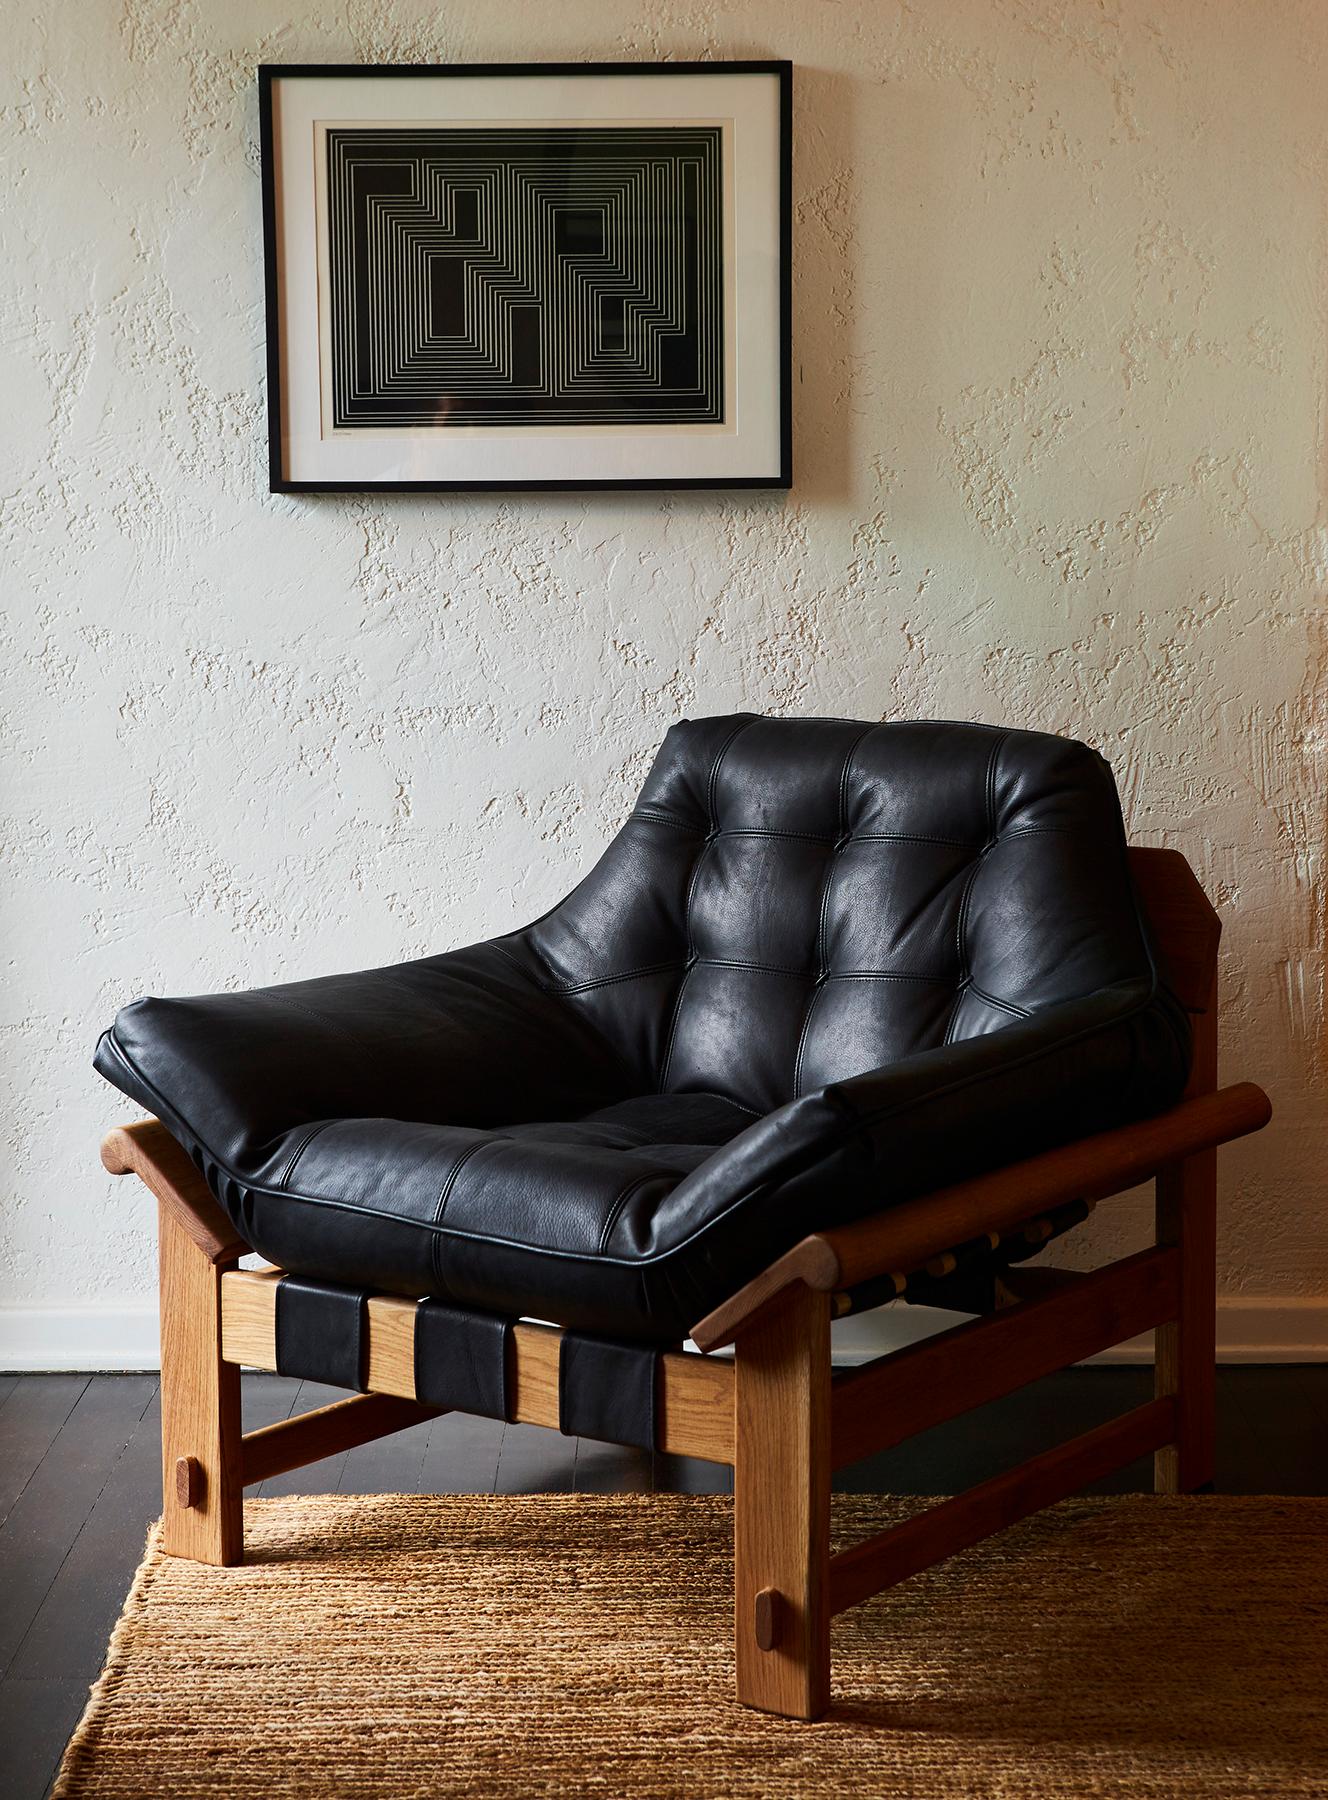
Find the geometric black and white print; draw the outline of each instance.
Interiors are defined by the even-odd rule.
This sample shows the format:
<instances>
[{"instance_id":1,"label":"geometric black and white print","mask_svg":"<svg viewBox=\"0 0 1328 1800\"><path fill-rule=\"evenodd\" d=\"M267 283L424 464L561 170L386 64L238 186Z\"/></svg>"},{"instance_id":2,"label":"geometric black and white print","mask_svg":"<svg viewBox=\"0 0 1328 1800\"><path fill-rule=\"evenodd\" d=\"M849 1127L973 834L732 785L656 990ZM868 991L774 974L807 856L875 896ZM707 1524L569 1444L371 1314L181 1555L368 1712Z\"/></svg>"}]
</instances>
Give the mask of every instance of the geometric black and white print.
<instances>
[{"instance_id":1,"label":"geometric black and white print","mask_svg":"<svg viewBox=\"0 0 1328 1800\"><path fill-rule=\"evenodd\" d=\"M662 126L328 127L327 140L331 424L335 429L712 424L724 421L724 344L720 127L686 124Z\"/></svg>"}]
</instances>

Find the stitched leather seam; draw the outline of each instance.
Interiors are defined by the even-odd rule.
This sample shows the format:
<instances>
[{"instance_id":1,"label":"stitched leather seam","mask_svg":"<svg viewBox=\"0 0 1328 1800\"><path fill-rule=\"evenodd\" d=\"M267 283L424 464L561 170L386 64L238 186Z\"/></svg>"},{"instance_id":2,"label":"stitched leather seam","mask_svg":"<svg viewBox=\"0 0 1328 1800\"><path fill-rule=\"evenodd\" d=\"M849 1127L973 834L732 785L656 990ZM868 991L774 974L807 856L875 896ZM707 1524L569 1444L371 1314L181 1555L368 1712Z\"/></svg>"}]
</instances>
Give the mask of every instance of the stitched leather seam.
<instances>
[{"instance_id":1,"label":"stitched leather seam","mask_svg":"<svg viewBox=\"0 0 1328 1800\"><path fill-rule=\"evenodd\" d=\"M696 956L692 960L693 966L725 968L749 972L756 972L798 979L813 979L807 969L789 966L768 964L734 958Z\"/></svg>"},{"instance_id":2,"label":"stitched leather seam","mask_svg":"<svg viewBox=\"0 0 1328 1800\"><path fill-rule=\"evenodd\" d=\"M1037 835L1051 835L1074 836L1085 835L1085 828L1081 826L1065 826L1044 825L1020 827L1005 832L993 841L1002 843L1014 839Z\"/></svg>"},{"instance_id":3,"label":"stitched leather seam","mask_svg":"<svg viewBox=\"0 0 1328 1800\"><path fill-rule=\"evenodd\" d=\"M734 958L712 957L698 955L689 959L691 967L713 967L760 973L810 981L817 979L807 968L764 963ZM826 970L819 979L826 982L848 979L872 979L927 982L951 985L953 977L901 971L878 971L865 969L840 971ZM677 963L648 966L619 975L604 977L595 982L583 984L587 989L679 968ZM548 990L557 993L574 993L582 991L581 987Z\"/></svg>"},{"instance_id":4,"label":"stitched leather seam","mask_svg":"<svg viewBox=\"0 0 1328 1800\"><path fill-rule=\"evenodd\" d=\"M549 982L541 981L523 966L518 958L509 951L498 941L490 939L489 946L526 980L531 982L540 992L549 992L557 979L547 963L533 943L527 943L526 948L540 963L550 978Z\"/></svg>"},{"instance_id":5,"label":"stitched leather seam","mask_svg":"<svg viewBox=\"0 0 1328 1800\"><path fill-rule=\"evenodd\" d=\"M688 1089L677 1091L676 1097L680 1099L693 1098L706 1098L718 1100L727 1105L735 1107L758 1119L764 1116L758 1109L712 1090Z\"/></svg>"},{"instance_id":6,"label":"stitched leather seam","mask_svg":"<svg viewBox=\"0 0 1328 1800\"><path fill-rule=\"evenodd\" d=\"M977 853L982 847L968 841L948 837L925 834L886 832L882 833L854 832L847 835L850 843L907 843L952 848Z\"/></svg>"},{"instance_id":7,"label":"stitched leather seam","mask_svg":"<svg viewBox=\"0 0 1328 1800\"><path fill-rule=\"evenodd\" d=\"M652 1180L659 1179L662 1173L666 1178L671 1171L652 1170L630 1182L615 1199L610 1208L601 1230L597 1253L602 1258L606 1253L608 1242L623 1210L631 1197Z\"/></svg>"},{"instance_id":8,"label":"stitched leather seam","mask_svg":"<svg viewBox=\"0 0 1328 1800\"><path fill-rule=\"evenodd\" d=\"M953 1041L952 1034L958 1018L962 995L970 982L966 938L970 902L982 864L982 859L995 841L995 773L997 760L1009 733L1001 732L994 741L989 754L984 784L987 841L982 854L970 869L961 898L956 923L956 950L960 979L941 1044L948 1045Z\"/></svg>"},{"instance_id":9,"label":"stitched leather seam","mask_svg":"<svg viewBox=\"0 0 1328 1800\"><path fill-rule=\"evenodd\" d=\"M950 1045L952 1041L952 1033L957 1018L962 998L968 984L961 982L956 989L950 1006L947 1013L945 1028L941 1041L942 1046Z\"/></svg>"},{"instance_id":10,"label":"stitched leather seam","mask_svg":"<svg viewBox=\"0 0 1328 1800\"><path fill-rule=\"evenodd\" d=\"M675 1040L686 984L693 966L690 939L690 911L692 895L701 865L710 846L708 840L703 846L694 863L684 908L685 927L688 931L687 954L669 1022L665 1053L662 1059L658 1090L664 1093L671 1064Z\"/></svg>"},{"instance_id":11,"label":"stitched leather seam","mask_svg":"<svg viewBox=\"0 0 1328 1800\"><path fill-rule=\"evenodd\" d=\"M965 880L956 917L955 946L960 985L965 984L969 978L966 937L969 906L972 894L981 866L981 857L971 866Z\"/></svg>"},{"instance_id":12,"label":"stitched leather seam","mask_svg":"<svg viewBox=\"0 0 1328 1800\"><path fill-rule=\"evenodd\" d=\"M972 994L984 1002L1017 1018L1028 1019L1034 1016L1030 1009L1023 1008L989 993L970 980L967 984L965 991Z\"/></svg>"},{"instance_id":13,"label":"stitched leather seam","mask_svg":"<svg viewBox=\"0 0 1328 1800\"><path fill-rule=\"evenodd\" d=\"M800 1031L795 1057L792 1085L792 1098L798 1098L800 1086L805 1049L809 1034L810 1023L825 982L819 977L808 999Z\"/></svg>"},{"instance_id":14,"label":"stitched leather seam","mask_svg":"<svg viewBox=\"0 0 1328 1800\"><path fill-rule=\"evenodd\" d=\"M575 995L619 982L629 981L655 974L674 971L685 965L673 960L638 967L630 970L578 983L562 985L552 985L545 991L562 995Z\"/></svg>"},{"instance_id":15,"label":"stitched leather seam","mask_svg":"<svg viewBox=\"0 0 1328 1800\"><path fill-rule=\"evenodd\" d=\"M796 1047L791 1089L792 1097L798 1097L805 1051L811 1020L826 976L825 931L829 897L832 889L836 866L833 850L823 876L818 916L816 948L816 985L807 1001ZM845 840L847 786L853 761L860 746L876 727L868 727L855 738L844 757L838 786L836 847Z\"/></svg>"},{"instance_id":16,"label":"stitched leather seam","mask_svg":"<svg viewBox=\"0 0 1328 1800\"><path fill-rule=\"evenodd\" d=\"M718 749L708 778L706 795L708 828L706 840L694 860L685 898L683 919L687 961L679 986L669 1024L665 1052L661 1062L658 1091L664 1092L671 1065L684 992L694 955L694 946L691 929L691 915L694 893L705 857L716 832L714 802L717 783L722 764L731 746L741 734L757 721L753 716L747 716L729 735Z\"/></svg>"},{"instance_id":17,"label":"stitched leather seam","mask_svg":"<svg viewBox=\"0 0 1328 1800\"><path fill-rule=\"evenodd\" d=\"M995 836L995 773L997 761L1005 740L1003 732L993 744L988 760L985 783L987 842L993 841Z\"/></svg>"},{"instance_id":18,"label":"stitched leather seam","mask_svg":"<svg viewBox=\"0 0 1328 1800\"><path fill-rule=\"evenodd\" d=\"M304 1003L292 999L277 990L250 990L249 997L298 1011L338 1034L356 1047L360 1048L360 1040L357 1034L342 1022Z\"/></svg>"},{"instance_id":19,"label":"stitched leather seam","mask_svg":"<svg viewBox=\"0 0 1328 1800\"><path fill-rule=\"evenodd\" d=\"M707 785L707 815L711 832L716 829L715 806L715 794L722 765L732 745L740 735L756 722L755 716L749 715L730 734L718 751L712 766Z\"/></svg>"},{"instance_id":20,"label":"stitched leather seam","mask_svg":"<svg viewBox=\"0 0 1328 1800\"><path fill-rule=\"evenodd\" d=\"M312 1126L300 1140L293 1151L281 1176L279 1185L283 1188L287 1186L293 1174L296 1165L313 1139L337 1121L326 1120Z\"/></svg>"},{"instance_id":21,"label":"stitched leather seam","mask_svg":"<svg viewBox=\"0 0 1328 1800\"><path fill-rule=\"evenodd\" d=\"M848 841L854 843L914 843L966 850L976 854L984 846L964 840L929 834L893 832L855 832L847 834ZM718 829L714 835L721 838L752 838L810 843L828 848L833 847L839 840L824 834L755 827L731 827ZM1072 828L1049 827L1029 827L1028 831L1056 831ZM662 819L658 822L676 823L681 825L681 821ZM698 826L685 826L688 831L700 831ZM1019 831L1007 835L1022 835Z\"/></svg>"},{"instance_id":22,"label":"stitched leather seam","mask_svg":"<svg viewBox=\"0 0 1328 1800\"><path fill-rule=\"evenodd\" d=\"M670 826L695 834L704 835L701 826L694 821L687 821L669 813L665 810L639 806L630 814L627 822L638 820Z\"/></svg>"},{"instance_id":23,"label":"stitched leather seam","mask_svg":"<svg viewBox=\"0 0 1328 1800\"><path fill-rule=\"evenodd\" d=\"M828 983L848 980L916 982L947 987L951 987L953 978L949 976L895 971L855 970L827 971L824 980Z\"/></svg>"},{"instance_id":24,"label":"stitched leather seam","mask_svg":"<svg viewBox=\"0 0 1328 1800\"><path fill-rule=\"evenodd\" d=\"M763 840L800 842L830 848L837 840L824 834L767 828L747 827L731 827L720 830L717 835L721 837L752 838Z\"/></svg>"},{"instance_id":25,"label":"stitched leather seam","mask_svg":"<svg viewBox=\"0 0 1328 1800\"><path fill-rule=\"evenodd\" d=\"M447 1203L461 1170L471 1158L489 1142L495 1134L490 1134L466 1149L455 1161L442 1186L435 1211L435 1225L441 1224Z\"/></svg>"},{"instance_id":26,"label":"stitched leather seam","mask_svg":"<svg viewBox=\"0 0 1328 1800\"><path fill-rule=\"evenodd\" d=\"M430 1296L446 1300L452 1300L452 1292L442 1269L441 1253L445 1239L443 1234L435 1231L431 1236L429 1248L429 1261L432 1277Z\"/></svg>"}]
</instances>

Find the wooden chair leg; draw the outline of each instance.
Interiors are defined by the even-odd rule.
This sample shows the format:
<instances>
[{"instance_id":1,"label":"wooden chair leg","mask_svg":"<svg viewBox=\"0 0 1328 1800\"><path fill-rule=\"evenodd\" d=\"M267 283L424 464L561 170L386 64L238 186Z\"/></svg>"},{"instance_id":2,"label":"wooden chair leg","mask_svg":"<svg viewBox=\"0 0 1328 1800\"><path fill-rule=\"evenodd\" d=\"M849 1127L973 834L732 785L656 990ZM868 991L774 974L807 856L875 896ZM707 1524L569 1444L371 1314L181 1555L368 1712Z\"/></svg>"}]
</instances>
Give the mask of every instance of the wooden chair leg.
<instances>
[{"instance_id":1,"label":"wooden chair leg","mask_svg":"<svg viewBox=\"0 0 1328 1800\"><path fill-rule=\"evenodd\" d=\"M1159 1493L1189 1493L1208 1486L1213 1481L1215 1457L1216 1266L1216 1152L1208 1151L1161 1170L1156 1180L1157 1242L1180 1248L1180 1311L1177 1319L1155 1329L1155 1394L1175 1397L1177 1414L1176 1442L1156 1452L1154 1486Z\"/></svg>"},{"instance_id":2,"label":"wooden chair leg","mask_svg":"<svg viewBox=\"0 0 1328 1800\"><path fill-rule=\"evenodd\" d=\"M234 1256L212 1260L181 1225L177 1210L163 1202L159 1208L163 1494L163 1546L169 1554L217 1565L233 1565L243 1561L241 1412L239 1369L221 1358L221 1277L238 1263Z\"/></svg>"},{"instance_id":3,"label":"wooden chair leg","mask_svg":"<svg viewBox=\"0 0 1328 1800\"><path fill-rule=\"evenodd\" d=\"M1177 1415L1176 1442L1155 1455L1154 1483L1157 1493L1190 1493L1212 1484L1215 1465L1216 1341L1216 1150L1212 1147L1162 1168L1155 1179L1157 1244L1179 1247L1181 1258L1179 1314L1176 1320L1155 1330L1155 1395L1175 1398ZM1218 1067L1218 986L1215 965L1210 971L1206 1007L1192 1016L1193 1058L1187 1098L1216 1090Z\"/></svg>"},{"instance_id":4,"label":"wooden chair leg","mask_svg":"<svg viewBox=\"0 0 1328 1800\"><path fill-rule=\"evenodd\" d=\"M821 1717L830 1703L828 1574L831 1454L829 1296L798 1284L742 1332L735 1345L735 1613L737 1698L751 1707L803 1720Z\"/></svg>"}]
</instances>

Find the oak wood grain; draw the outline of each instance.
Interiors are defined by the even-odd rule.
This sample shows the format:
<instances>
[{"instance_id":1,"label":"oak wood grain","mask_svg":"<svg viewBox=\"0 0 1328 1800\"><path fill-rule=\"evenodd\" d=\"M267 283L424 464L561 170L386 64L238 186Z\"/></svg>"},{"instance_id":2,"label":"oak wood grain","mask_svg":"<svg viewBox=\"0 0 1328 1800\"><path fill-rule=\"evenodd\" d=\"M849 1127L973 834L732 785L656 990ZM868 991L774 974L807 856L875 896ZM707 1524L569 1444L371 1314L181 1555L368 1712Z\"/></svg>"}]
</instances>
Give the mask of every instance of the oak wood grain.
<instances>
[{"instance_id":1,"label":"oak wood grain","mask_svg":"<svg viewBox=\"0 0 1328 1800\"><path fill-rule=\"evenodd\" d=\"M102 1140L100 1153L103 1165L112 1175L136 1174L200 1252L214 1263L228 1263L249 1252L249 1245L241 1238L210 1191L204 1177L175 1137L156 1118L148 1118L112 1128Z\"/></svg>"},{"instance_id":2,"label":"oak wood grain","mask_svg":"<svg viewBox=\"0 0 1328 1800\"><path fill-rule=\"evenodd\" d=\"M343 1452L442 1415L440 1410L393 1396L370 1394L349 1397L268 1425L245 1435L242 1441L242 1485L252 1486L266 1479Z\"/></svg>"},{"instance_id":3,"label":"oak wood grain","mask_svg":"<svg viewBox=\"0 0 1328 1800\"><path fill-rule=\"evenodd\" d=\"M734 1473L735 1647L738 1699L747 1705L787 1717L815 1720L828 1709L830 1697L829 1613L827 1599L830 1481L830 1311L828 1295L798 1286L743 1333L736 1346L736 1456Z\"/></svg>"},{"instance_id":4,"label":"oak wood grain","mask_svg":"<svg viewBox=\"0 0 1328 1800\"><path fill-rule=\"evenodd\" d=\"M181 1220L179 1207L163 1199L159 1207L163 1533L163 1547L168 1553L216 1565L239 1564L243 1554L239 1369L221 1359L221 1284L227 1271L226 1261L203 1250ZM177 1484L177 1466L183 1459L197 1466L183 1490Z\"/></svg>"},{"instance_id":5,"label":"oak wood grain","mask_svg":"<svg viewBox=\"0 0 1328 1800\"><path fill-rule=\"evenodd\" d=\"M1071 1287L964 1324L841 1376L834 1384L832 1400L832 1456L835 1469L892 1447L919 1433L1173 1318L1179 1303L1180 1255L1172 1249L1149 1249L1083 1276Z\"/></svg>"},{"instance_id":6,"label":"oak wood grain","mask_svg":"<svg viewBox=\"0 0 1328 1800\"><path fill-rule=\"evenodd\" d=\"M1069 1496L1090 1483L1156 1450L1172 1436L1175 1428L1173 1400L1158 1398L1096 1429L1075 1438L832 1558L829 1567L830 1610L836 1614L1043 1508Z\"/></svg>"}]
</instances>

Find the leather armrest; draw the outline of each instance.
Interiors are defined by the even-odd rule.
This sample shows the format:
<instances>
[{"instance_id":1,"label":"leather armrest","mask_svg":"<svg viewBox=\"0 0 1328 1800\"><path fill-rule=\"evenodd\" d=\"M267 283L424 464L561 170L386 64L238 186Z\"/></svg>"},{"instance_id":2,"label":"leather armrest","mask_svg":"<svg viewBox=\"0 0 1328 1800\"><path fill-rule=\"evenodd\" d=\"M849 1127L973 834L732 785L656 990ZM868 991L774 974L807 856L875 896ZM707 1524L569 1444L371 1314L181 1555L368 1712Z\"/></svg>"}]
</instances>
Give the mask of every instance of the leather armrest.
<instances>
[{"instance_id":1,"label":"leather armrest","mask_svg":"<svg viewBox=\"0 0 1328 1800\"><path fill-rule=\"evenodd\" d=\"M988 1230L1005 1232L1040 1212L1074 1199L1097 1199L1126 1190L1170 1163L1263 1128L1272 1114L1267 1096L1255 1084L1244 1083L1188 1100L1158 1116L1110 1130L894 1206L852 1224L809 1235L693 1327L691 1337L701 1350L715 1350L732 1341L748 1321L795 1281L828 1293L897 1271L909 1272L937 1253Z\"/></svg>"},{"instance_id":2,"label":"leather armrest","mask_svg":"<svg viewBox=\"0 0 1328 1800\"><path fill-rule=\"evenodd\" d=\"M187 1146L198 1145L227 1168L281 1186L312 1129L325 1120L376 1117L492 1128L531 1107L551 1117L572 1117L622 1094L630 1080L601 1036L572 1009L548 994L498 945L480 945L412 963L250 990L182 998L144 998L124 1007L98 1045L94 1067L157 1117Z\"/></svg>"},{"instance_id":3,"label":"leather armrest","mask_svg":"<svg viewBox=\"0 0 1328 1800\"><path fill-rule=\"evenodd\" d=\"M1189 1068L1188 1020L1171 995L1139 984L1110 989L1060 1005L999 1031L934 1049L804 1095L758 1121L685 1179L659 1207L653 1227L662 1242L686 1239L692 1220L720 1263L731 1265L732 1232L788 1246L804 1235L810 1220L824 1230L848 1224L900 1202L1172 1106L1182 1095Z\"/></svg>"}]
</instances>

